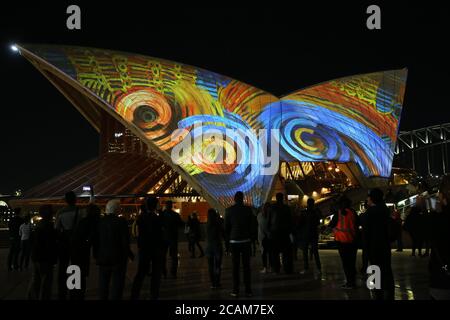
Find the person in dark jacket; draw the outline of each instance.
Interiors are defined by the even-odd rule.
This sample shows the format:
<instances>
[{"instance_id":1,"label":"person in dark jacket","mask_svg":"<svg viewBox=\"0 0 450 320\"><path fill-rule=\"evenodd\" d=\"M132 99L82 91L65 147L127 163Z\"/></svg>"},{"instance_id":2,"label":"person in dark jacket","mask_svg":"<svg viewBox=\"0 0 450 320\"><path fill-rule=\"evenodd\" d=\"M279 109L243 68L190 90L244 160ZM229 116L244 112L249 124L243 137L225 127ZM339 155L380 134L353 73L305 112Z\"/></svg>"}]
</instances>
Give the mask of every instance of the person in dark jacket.
<instances>
[{"instance_id":1,"label":"person in dark jacket","mask_svg":"<svg viewBox=\"0 0 450 320\"><path fill-rule=\"evenodd\" d=\"M402 252L403 250L403 241L402 237L403 225L403 221L401 215L399 211L395 209L392 213L392 217L396 230L397 236L395 240L397 244L397 247L396 252Z\"/></svg>"},{"instance_id":2,"label":"person in dark jacket","mask_svg":"<svg viewBox=\"0 0 450 320\"><path fill-rule=\"evenodd\" d=\"M76 300L83 300L85 296L86 286L86 278L89 276L90 266L91 249L92 249L98 227L98 223L100 218L100 208L91 202L86 209L86 216L82 218L74 229L74 232L72 238L72 255L71 260L74 265L78 265L80 267L81 275L81 289L74 289L70 291L70 298Z\"/></svg>"},{"instance_id":3,"label":"person in dark jacket","mask_svg":"<svg viewBox=\"0 0 450 320\"><path fill-rule=\"evenodd\" d=\"M269 219L271 205L267 201L264 205L261 211L258 215L257 219L258 225L258 240L260 245L261 251L261 256L263 268L260 273L268 273L270 269L269 261L270 249L270 243L268 225L268 217Z\"/></svg>"},{"instance_id":4,"label":"person in dark jacket","mask_svg":"<svg viewBox=\"0 0 450 320\"><path fill-rule=\"evenodd\" d=\"M225 231L230 244L230 249L232 256L233 289L230 295L237 298L239 294L240 274L240 261L242 260L245 291L245 296L252 296L251 285L251 275L250 264L251 248L252 224L254 221L252 208L248 206L244 205L244 194L239 191L234 196L235 203L234 205L226 209L225 218Z\"/></svg>"},{"instance_id":5,"label":"person in dark jacket","mask_svg":"<svg viewBox=\"0 0 450 320\"><path fill-rule=\"evenodd\" d=\"M321 274L321 265L319 253L318 249L319 233L318 229L320 224L321 214L319 210L315 206L315 201L312 197L307 200L307 207L302 216L301 221L304 225L304 230L305 234L303 235L304 239L303 246L302 246L304 265L304 273L309 269L309 259L308 251L310 247L315 261L318 273Z\"/></svg>"},{"instance_id":6,"label":"person in dark jacket","mask_svg":"<svg viewBox=\"0 0 450 320\"><path fill-rule=\"evenodd\" d=\"M221 271L223 252L224 228L222 221L219 215L215 209L210 208L208 211L208 218L206 226L206 255L208 259L208 268L210 277L211 285L211 289L217 289L221 287L220 281L221 279Z\"/></svg>"},{"instance_id":7,"label":"person in dark jacket","mask_svg":"<svg viewBox=\"0 0 450 320\"><path fill-rule=\"evenodd\" d=\"M347 282L340 288L345 289L353 289L356 285L356 262L358 246L357 241L357 235L359 222L357 214L351 207L351 201L344 195L338 199L338 210L333 216L329 225L334 231L335 239L338 245L338 249Z\"/></svg>"},{"instance_id":8,"label":"person in dark jacket","mask_svg":"<svg viewBox=\"0 0 450 320\"><path fill-rule=\"evenodd\" d=\"M126 220L118 215L120 211L120 201L115 199L107 202L104 216L98 221L98 227L97 236L94 243L94 256L99 267L99 298L102 300L121 300L123 295L128 258L133 258L130 248L130 239L128 227Z\"/></svg>"},{"instance_id":9,"label":"person in dark jacket","mask_svg":"<svg viewBox=\"0 0 450 320\"><path fill-rule=\"evenodd\" d=\"M445 175L442 181L439 190L439 197L440 209L432 213L430 219L430 226L432 230L430 238L431 253L429 262L430 282L430 294L433 300L450 300L450 231L450 175Z\"/></svg>"},{"instance_id":10,"label":"person in dark jacket","mask_svg":"<svg viewBox=\"0 0 450 320\"><path fill-rule=\"evenodd\" d=\"M15 270L19 269L19 257L21 241L21 238L19 234L19 229L23 222L23 220L20 215L21 213L21 208L14 208L14 214L8 223L9 235L10 244L10 248L7 261L8 265L8 271Z\"/></svg>"},{"instance_id":11,"label":"person in dark jacket","mask_svg":"<svg viewBox=\"0 0 450 320\"><path fill-rule=\"evenodd\" d=\"M139 216L137 221L138 233L137 243L139 251L139 256L138 269L134 279L131 291L131 299L135 300L139 299L141 289L145 278L150 272L150 266L151 268L151 287L150 289L151 299L155 300L159 298L159 294L164 245L162 224L161 217L157 215L158 201L157 197L148 197L146 200L146 210Z\"/></svg>"},{"instance_id":12,"label":"person in dark jacket","mask_svg":"<svg viewBox=\"0 0 450 320\"><path fill-rule=\"evenodd\" d=\"M67 272L67 268L71 263L71 250L72 234L75 227L80 219L82 214L80 208L76 205L77 199L76 194L72 191L65 193L65 200L68 205L61 209L57 212L55 225L58 235L58 299L63 300L67 299L67 280L68 276Z\"/></svg>"},{"instance_id":13,"label":"person in dark jacket","mask_svg":"<svg viewBox=\"0 0 450 320\"><path fill-rule=\"evenodd\" d=\"M252 227L253 227L251 235L251 241L252 255L253 257L256 256L257 245L258 239L258 229L257 212L255 208L253 211L253 220Z\"/></svg>"},{"instance_id":14,"label":"person in dark jacket","mask_svg":"<svg viewBox=\"0 0 450 320\"><path fill-rule=\"evenodd\" d=\"M170 273L173 278L177 278L178 258L178 232L179 228L183 227L184 223L178 213L172 210L173 206L173 202L169 200L166 203L166 210L163 211L161 215L163 230L164 241L163 264L162 274L167 277L167 255L168 253L171 259L171 264Z\"/></svg>"},{"instance_id":15,"label":"person in dark jacket","mask_svg":"<svg viewBox=\"0 0 450 320\"><path fill-rule=\"evenodd\" d=\"M201 235L201 231L200 222L198 218L197 212L194 211L189 218L187 222L187 225L189 229L188 236L189 245L191 254L191 258L196 258L195 251L195 247L197 246L200 252L200 254L199 258L202 258L204 256L204 252L202 247L200 243Z\"/></svg>"},{"instance_id":16,"label":"person in dark jacket","mask_svg":"<svg viewBox=\"0 0 450 320\"><path fill-rule=\"evenodd\" d=\"M410 234L412 242L412 256L416 256L416 250L417 248L419 258L422 256L423 234L422 215L426 210L425 201L423 197L417 196L415 205L411 208L409 213L405 220L404 229Z\"/></svg>"},{"instance_id":17,"label":"person in dark jacket","mask_svg":"<svg viewBox=\"0 0 450 320\"><path fill-rule=\"evenodd\" d=\"M53 268L57 261L57 234L52 221L53 215L53 208L49 205L45 205L39 208L39 214L41 218L36 227L32 232L31 239L32 242L31 247L32 277L28 293L28 299L35 300L49 300L51 297L53 278Z\"/></svg>"},{"instance_id":18,"label":"person in dark jacket","mask_svg":"<svg viewBox=\"0 0 450 320\"><path fill-rule=\"evenodd\" d=\"M280 273L280 265L279 256L282 255L282 259L284 271L288 274L293 273L293 250L291 238L293 227L293 217L290 208L284 204L284 197L283 193L276 193L276 203L272 206L268 223L268 228L270 236L272 249L271 259L272 271L276 273Z\"/></svg>"},{"instance_id":19,"label":"person in dark jacket","mask_svg":"<svg viewBox=\"0 0 450 320\"><path fill-rule=\"evenodd\" d=\"M425 209L425 213L424 211L421 216L422 232L423 248L425 249L424 253L421 257L428 257L430 253L431 238L432 236L433 230L431 226L432 221L431 220L431 215L429 211Z\"/></svg>"},{"instance_id":20,"label":"person in dark jacket","mask_svg":"<svg viewBox=\"0 0 450 320\"><path fill-rule=\"evenodd\" d=\"M389 232L389 225L391 217L391 213L389 209L386 205L383 199L383 192L379 189L375 188L370 191L367 199L369 207L367 211L367 225L366 236L368 256L370 265L375 265L380 268L381 276L381 289L374 289L374 295L377 300L394 300L394 279L391 264L391 244Z\"/></svg>"}]
</instances>

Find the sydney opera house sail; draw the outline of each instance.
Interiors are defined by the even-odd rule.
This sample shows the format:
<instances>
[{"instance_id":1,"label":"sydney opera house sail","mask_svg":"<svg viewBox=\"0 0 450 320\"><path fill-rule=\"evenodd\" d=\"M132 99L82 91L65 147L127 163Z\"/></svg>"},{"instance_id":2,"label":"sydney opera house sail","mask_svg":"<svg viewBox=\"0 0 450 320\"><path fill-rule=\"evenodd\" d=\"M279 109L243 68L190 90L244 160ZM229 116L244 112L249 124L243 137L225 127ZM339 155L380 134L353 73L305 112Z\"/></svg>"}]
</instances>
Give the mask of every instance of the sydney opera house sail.
<instances>
[{"instance_id":1,"label":"sydney opera house sail","mask_svg":"<svg viewBox=\"0 0 450 320\"><path fill-rule=\"evenodd\" d=\"M354 163L365 177L389 177L400 118L407 74L406 69L371 73L346 77L325 82L302 89L280 98L252 86L219 74L180 63L141 55L107 50L78 47L29 45L20 47L21 54L27 58L54 84L63 83L59 88L95 127L99 127L95 109L104 110L136 135L165 163L169 165L200 194L211 204L221 209L231 204L236 191L244 191L247 202L259 207L269 197L276 174L261 174L261 168L268 166L263 148L258 135L261 129L278 130L280 161L307 161L311 162L332 161L343 163ZM217 164L212 160L218 155L208 152L208 146L219 143L213 139L204 139L202 131L213 129L227 137L219 145L232 161ZM190 155L196 160L186 159L178 163L174 163L171 155L174 148L187 141L193 145L201 145L199 153ZM251 133L245 139L232 134L233 130L242 130ZM237 161L238 150L246 150L241 153L247 161ZM74 96L81 94L87 98L84 104Z\"/></svg>"}]
</instances>

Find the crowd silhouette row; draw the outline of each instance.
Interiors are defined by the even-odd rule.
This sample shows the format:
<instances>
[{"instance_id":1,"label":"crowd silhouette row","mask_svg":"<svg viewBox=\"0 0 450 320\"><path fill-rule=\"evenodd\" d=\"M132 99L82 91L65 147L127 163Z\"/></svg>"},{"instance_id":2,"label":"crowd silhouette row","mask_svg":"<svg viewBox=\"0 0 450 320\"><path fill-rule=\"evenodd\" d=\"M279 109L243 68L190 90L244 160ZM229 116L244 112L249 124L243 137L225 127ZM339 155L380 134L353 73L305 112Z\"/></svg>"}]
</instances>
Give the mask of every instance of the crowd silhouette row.
<instances>
[{"instance_id":1,"label":"crowd silhouette row","mask_svg":"<svg viewBox=\"0 0 450 320\"><path fill-rule=\"evenodd\" d=\"M95 259L98 270L98 299L123 300L127 262L136 258L130 246L131 236L137 239L137 270L134 277L129 298L133 300L140 299L142 286L146 277L151 276L150 294L152 299L158 299L160 295L161 277L177 278L179 230L183 228L188 240L191 258L196 258L196 249L207 258L211 290L221 288L222 263L224 254L231 254L233 283L230 296L253 296L250 258L256 254L256 242L259 243L263 268L260 273L294 273L293 261L299 248L303 255L303 274L310 270L309 259L315 260L315 273L321 274L322 268L319 251L319 227L323 217L312 198L308 199L306 208L298 212L293 212L291 207L285 204L283 193L276 194L276 203L267 203L255 214L254 209L244 204L244 193L237 192L234 199L236 204L226 209L223 219L214 208L208 210L204 251L200 243L201 227L196 213L191 214L185 223L174 209L172 201L166 201L164 210L159 210L159 200L155 197L147 197L140 207L140 213L130 229L128 223L121 215L121 205L119 199L108 200L103 216L99 207L93 203L83 208L77 205L77 198L74 192L68 192L64 198L68 205L55 213L52 205L45 205L39 208L40 221L32 228L29 215L21 218L19 209L9 224L11 243L8 264L8 270L28 268L31 256L32 276L28 292L28 299L51 299L54 268L57 264L58 299L72 299L81 300L85 298L87 277L91 274L91 256ZM327 228L333 231L346 280L341 289L350 290L355 288L357 273L356 260L358 247L363 248L363 260L361 272L365 273L368 265L377 265L381 272L381 289L372 290L375 299L394 299L394 278L391 266L391 242L398 241L397 251L402 251L401 235L402 219L385 205L383 192L379 189L369 191L364 212L359 215L352 209L350 200L342 195L333 209L333 216ZM423 256L430 255L430 282L431 296L436 299L449 298L450 286L448 267L450 238L450 179L445 175L439 194L440 209L429 213L423 200L420 196L405 221L403 228L409 232L413 241L412 254L422 256L422 247L425 242L426 251ZM68 265L78 265L81 271L81 289L67 290ZM243 272L243 293L240 289L241 267Z\"/></svg>"}]
</instances>

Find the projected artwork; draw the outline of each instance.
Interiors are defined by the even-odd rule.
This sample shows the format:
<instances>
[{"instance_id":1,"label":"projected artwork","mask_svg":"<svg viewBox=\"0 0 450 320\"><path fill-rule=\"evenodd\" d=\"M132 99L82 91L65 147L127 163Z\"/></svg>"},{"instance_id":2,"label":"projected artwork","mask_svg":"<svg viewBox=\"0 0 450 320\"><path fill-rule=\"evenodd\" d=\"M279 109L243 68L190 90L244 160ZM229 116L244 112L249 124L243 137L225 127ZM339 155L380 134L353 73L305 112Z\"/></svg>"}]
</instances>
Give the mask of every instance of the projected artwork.
<instances>
[{"instance_id":1,"label":"projected artwork","mask_svg":"<svg viewBox=\"0 0 450 320\"><path fill-rule=\"evenodd\" d=\"M222 206L231 205L235 191L244 191L247 201L258 207L266 200L275 175L261 175L260 168L266 164L256 132L244 139L226 134L231 130L279 129L280 161L320 161L355 162L366 177L377 176L388 177L390 174L406 81L406 70L397 70L358 75L337 79L299 90L281 98L225 76L179 63L135 54L78 47L26 46L27 50L54 67L56 71L75 80L92 94L100 99L129 127L139 131L140 135L152 149L169 160L172 149L189 137L193 146L199 142L201 152L195 155L195 164L185 160L180 163L181 174ZM211 145L219 146L231 161L219 164L210 162L218 155L207 151ZM213 129L227 136L227 140L223 143L213 139L201 139L201 133L207 129ZM253 150L244 154L245 161L237 161L238 150ZM175 140L171 135L178 132Z\"/></svg>"}]
</instances>

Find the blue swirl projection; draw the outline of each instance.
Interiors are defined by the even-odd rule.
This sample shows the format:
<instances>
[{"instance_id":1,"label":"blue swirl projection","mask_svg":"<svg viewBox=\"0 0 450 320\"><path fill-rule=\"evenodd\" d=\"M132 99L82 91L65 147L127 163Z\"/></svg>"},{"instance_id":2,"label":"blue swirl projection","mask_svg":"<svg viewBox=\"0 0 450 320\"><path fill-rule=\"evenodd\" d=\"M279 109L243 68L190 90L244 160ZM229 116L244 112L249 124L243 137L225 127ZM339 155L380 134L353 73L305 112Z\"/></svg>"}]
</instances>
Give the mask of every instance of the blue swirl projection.
<instances>
[{"instance_id":1,"label":"blue swirl projection","mask_svg":"<svg viewBox=\"0 0 450 320\"><path fill-rule=\"evenodd\" d=\"M390 175L386 168L390 168L392 152L385 148L386 142L375 133L360 123L339 113L334 112L321 106L293 100L284 100L283 102L271 104L261 113L259 120L267 126L280 129L280 142L282 161L320 161L333 160L339 162L346 162L353 161L357 163L365 175L370 176L370 166L374 166L382 175ZM365 155L370 160L369 164L361 159L361 155Z\"/></svg>"},{"instance_id":2,"label":"blue swirl projection","mask_svg":"<svg viewBox=\"0 0 450 320\"><path fill-rule=\"evenodd\" d=\"M178 122L179 129L190 129L190 136L184 139L191 139L193 146L198 140L202 140L205 144L205 133L211 132L212 130L221 134L224 143L238 151L233 163L217 165L210 163L195 163L202 171L196 175L197 179L204 185L208 187L210 192L217 197L232 196L238 191L246 192L256 187L261 189L264 183L265 177L260 174L260 169L263 165L264 157L260 142L256 133L251 127L236 114L225 111L223 116L205 115L191 116ZM259 195L251 193L252 202L259 203L260 199ZM228 148L220 146L224 149Z\"/></svg>"}]
</instances>

